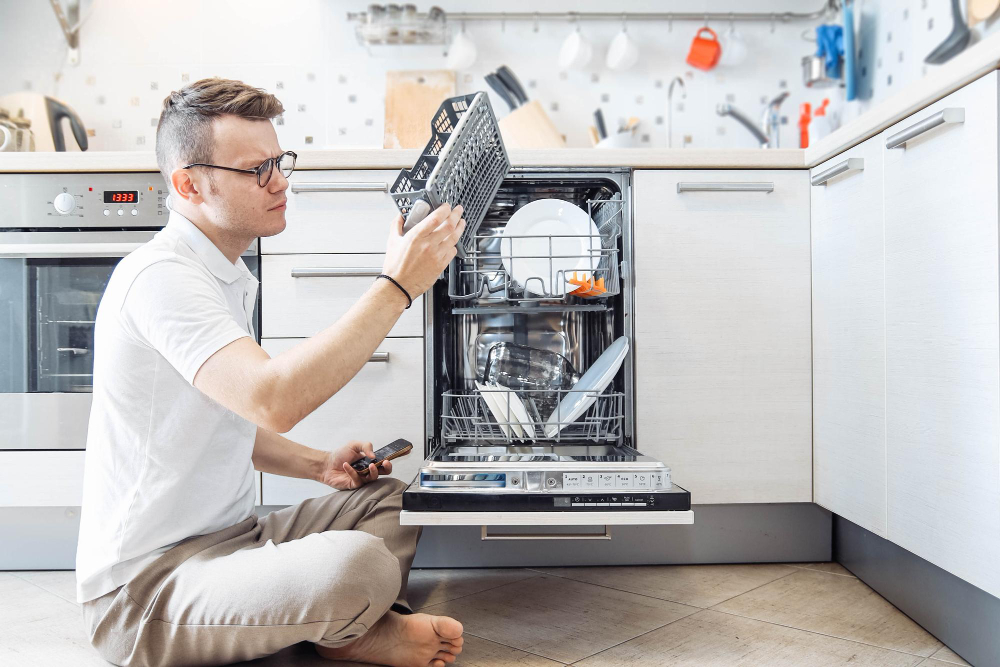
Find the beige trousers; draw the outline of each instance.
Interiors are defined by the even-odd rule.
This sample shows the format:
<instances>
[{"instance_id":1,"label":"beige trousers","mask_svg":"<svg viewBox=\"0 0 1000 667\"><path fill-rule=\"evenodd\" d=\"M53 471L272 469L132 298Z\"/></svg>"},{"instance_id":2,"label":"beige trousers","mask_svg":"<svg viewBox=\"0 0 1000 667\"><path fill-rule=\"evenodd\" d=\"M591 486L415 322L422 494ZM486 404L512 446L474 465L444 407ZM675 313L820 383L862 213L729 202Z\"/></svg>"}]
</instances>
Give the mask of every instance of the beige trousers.
<instances>
[{"instance_id":1,"label":"beige trousers","mask_svg":"<svg viewBox=\"0 0 1000 667\"><path fill-rule=\"evenodd\" d=\"M355 491L335 492L268 514L259 520L253 515L236 525L211 534L190 538L170 549L122 587L83 605L83 616L92 643L104 659L121 666L215 665L267 656L302 640L336 648L360 637L396 603L405 606L406 584L420 532L419 527L399 526L403 482L393 478L382 478Z\"/></svg>"}]
</instances>

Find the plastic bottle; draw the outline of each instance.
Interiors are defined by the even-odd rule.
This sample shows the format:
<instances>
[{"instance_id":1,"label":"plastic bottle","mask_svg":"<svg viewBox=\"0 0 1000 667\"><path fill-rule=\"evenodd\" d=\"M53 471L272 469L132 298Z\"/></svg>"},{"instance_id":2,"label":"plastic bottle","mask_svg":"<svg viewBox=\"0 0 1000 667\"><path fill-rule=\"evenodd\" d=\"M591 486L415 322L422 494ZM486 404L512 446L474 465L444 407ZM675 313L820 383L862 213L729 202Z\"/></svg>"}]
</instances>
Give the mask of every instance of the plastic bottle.
<instances>
[{"instance_id":1,"label":"plastic bottle","mask_svg":"<svg viewBox=\"0 0 1000 667\"><path fill-rule=\"evenodd\" d=\"M800 132L800 148L807 148L809 145L809 126L811 118L811 103L802 103L800 106L799 128Z\"/></svg>"},{"instance_id":2,"label":"plastic bottle","mask_svg":"<svg viewBox=\"0 0 1000 667\"><path fill-rule=\"evenodd\" d=\"M811 125L810 133L814 142L825 136L829 135L832 129L829 115L827 113L827 108L830 102L829 98L824 98L823 102L816 109Z\"/></svg>"}]
</instances>

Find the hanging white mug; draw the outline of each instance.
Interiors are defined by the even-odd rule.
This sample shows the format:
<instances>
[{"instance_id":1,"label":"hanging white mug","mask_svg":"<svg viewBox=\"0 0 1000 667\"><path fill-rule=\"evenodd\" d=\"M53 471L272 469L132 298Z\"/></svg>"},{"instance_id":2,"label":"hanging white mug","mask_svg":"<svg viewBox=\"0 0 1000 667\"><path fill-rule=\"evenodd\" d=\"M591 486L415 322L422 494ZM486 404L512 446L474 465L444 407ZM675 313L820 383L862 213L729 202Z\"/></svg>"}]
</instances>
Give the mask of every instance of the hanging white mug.
<instances>
[{"instance_id":1,"label":"hanging white mug","mask_svg":"<svg viewBox=\"0 0 1000 667\"><path fill-rule=\"evenodd\" d=\"M593 52L593 48L589 41L585 39L577 27L566 39L561 48L559 56L559 66L561 70L565 70L574 69L578 70L583 69L590 63Z\"/></svg>"},{"instance_id":2,"label":"hanging white mug","mask_svg":"<svg viewBox=\"0 0 1000 667\"><path fill-rule=\"evenodd\" d=\"M627 70L634 66L638 61L640 55L637 43L628 35L627 31L623 29L610 43L606 56L606 65L611 69L617 71L622 71Z\"/></svg>"},{"instance_id":3,"label":"hanging white mug","mask_svg":"<svg viewBox=\"0 0 1000 667\"><path fill-rule=\"evenodd\" d=\"M734 25L730 26L722 38L722 50L720 58L719 65L729 67L734 67L744 63L748 54L748 48L745 40L742 34L736 29Z\"/></svg>"},{"instance_id":4,"label":"hanging white mug","mask_svg":"<svg viewBox=\"0 0 1000 667\"><path fill-rule=\"evenodd\" d=\"M463 27L461 31L456 34L448 50L447 67L454 70L462 70L467 69L473 65L477 57L477 50L474 42L466 35Z\"/></svg>"}]
</instances>

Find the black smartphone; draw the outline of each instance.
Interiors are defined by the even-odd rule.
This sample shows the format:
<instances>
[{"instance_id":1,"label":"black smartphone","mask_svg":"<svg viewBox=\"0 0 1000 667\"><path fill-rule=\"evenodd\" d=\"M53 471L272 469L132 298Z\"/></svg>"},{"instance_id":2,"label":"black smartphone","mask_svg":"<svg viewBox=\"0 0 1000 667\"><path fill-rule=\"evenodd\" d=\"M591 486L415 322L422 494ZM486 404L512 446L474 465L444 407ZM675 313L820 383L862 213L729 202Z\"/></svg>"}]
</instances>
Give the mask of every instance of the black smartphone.
<instances>
[{"instance_id":1,"label":"black smartphone","mask_svg":"<svg viewBox=\"0 0 1000 667\"><path fill-rule=\"evenodd\" d=\"M351 463L351 467L361 476L365 476L369 474L368 466L373 463L378 466L384 461L393 459L408 454L412 448L412 443L404 439L398 439L374 452L374 457L363 457Z\"/></svg>"}]
</instances>

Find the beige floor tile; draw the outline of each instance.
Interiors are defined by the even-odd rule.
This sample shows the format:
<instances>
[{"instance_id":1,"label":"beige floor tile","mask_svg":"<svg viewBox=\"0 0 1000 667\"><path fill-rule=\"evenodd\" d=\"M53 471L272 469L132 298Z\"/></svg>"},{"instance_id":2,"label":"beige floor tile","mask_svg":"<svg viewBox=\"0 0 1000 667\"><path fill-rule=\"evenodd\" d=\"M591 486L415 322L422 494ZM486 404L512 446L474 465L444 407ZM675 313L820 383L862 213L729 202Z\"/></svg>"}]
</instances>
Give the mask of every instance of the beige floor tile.
<instances>
[{"instance_id":1,"label":"beige floor tile","mask_svg":"<svg viewBox=\"0 0 1000 667\"><path fill-rule=\"evenodd\" d=\"M918 667L954 667L955 663L944 661L937 659L932 658L928 658L919 663Z\"/></svg>"},{"instance_id":2,"label":"beige floor tile","mask_svg":"<svg viewBox=\"0 0 1000 667\"><path fill-rule=\"evenodd\" d=\"M795 573L718 605L714 609L760 620L927 657L943 646L940 642L858 579L827 574L808 570L800 570Z\"/></svg>"},{"instance_id":3,"label":"beige floor tile","mask_svg":"<svg viewBox=\"0 0 1000 667\"><path fill-rule=\"evenodd\" d=\"M571 662L593 654L695 612L696 608L552 576L540 576L422 609L428 613L451 616L462 622L467 633L558 661Z\"/></svg>"},{"instance_id":4,"label":"beige floor tile","mask_svg":"<svg viewBox=\"0 0 1000 667\"><path fill-rule=\"evenodd\" d=\"M961 657L945 645L941 649L932 655L930 657L936 660L947 662L967 667L969 667L969 663L961 658Z\"/></svg>"},{"instance_id":5,"label":"beige floor tile","mask_svg":"<svg viewBox=\"0 0 1000 667\"><path fill-rule=\"evenodd\" d=\"M816 563L798 563L790 564L795 567L819 571L853 577L855 576L841 564L834 562L818 562Z\"/></svg>"},{"instance_id":6,"label":"beige floor tile","mask_svg":"<svg viewBox=\"0 0 1000 667\"><path fill-rule=\"evenodd\" d=\"M61 665L107 665L91 646L84 630L82 615L78 606L11 574L0 573L0 644L0 665L15 665L22 667Z\"/></svg>"},{"instance_id":7,"label":"beige floor tile","mask_svg":"<svg viewBox=\"0 0 1000 667\"><path fill-rule=\"evenodd\" d=\"M74 571L17 571L12 574L29 582L76 605L76 579Z\"/></svg>"},{"instance_id":8,"label":"beige floor tile","mask_svg":"<svg viewBox=\"0 0 1000 667\"><path fill-rule=\"evenodd\" d=\"M536 576L538 572L521 568L508 569L433 569L411 570L408 583L408 601L415 610L429 605L436 604Z\"/></svg>"},{"instance_id":9,"label":"beige floor tile","mask_svg":"<svg viewBox=\"0 0 1000 667\"><path fill-rule=\"evenodd\" d=\"M749 564L745 565L689 565L665 566L541 568L542 571L581 581L703 608L707 608L780 578L797 572L798 568L785 565Z\"/></svg>"},{"instance_id":10,"label":"beige floor tile","mask_svg":"<svg viewBox=\"0 0 1000 667\"><path fill-rule=\"evenodd\" d=\"M920 657L753 620L704 610L577 663L573 667L670 667L681 666L700 667L715 666L738 667L795 667L848 665L852 667L911 667L922 661Z\"/></svg>"}]
</instances>

